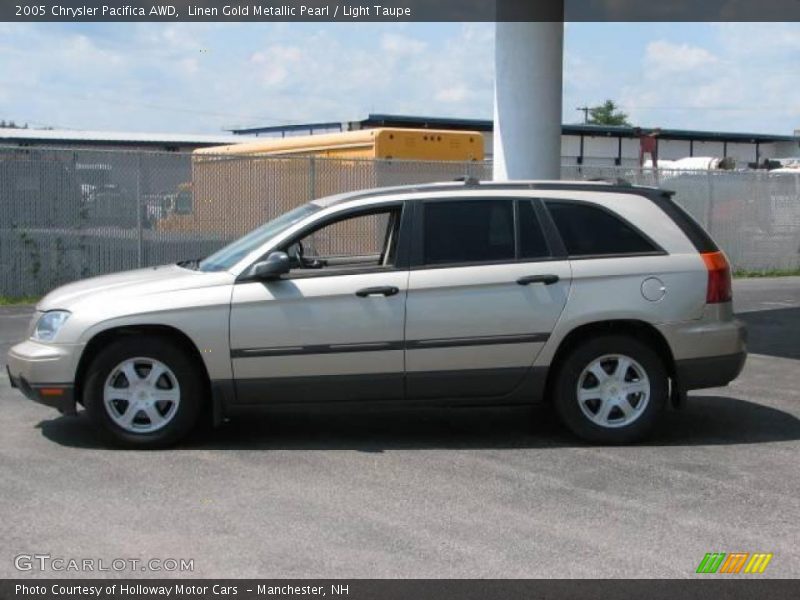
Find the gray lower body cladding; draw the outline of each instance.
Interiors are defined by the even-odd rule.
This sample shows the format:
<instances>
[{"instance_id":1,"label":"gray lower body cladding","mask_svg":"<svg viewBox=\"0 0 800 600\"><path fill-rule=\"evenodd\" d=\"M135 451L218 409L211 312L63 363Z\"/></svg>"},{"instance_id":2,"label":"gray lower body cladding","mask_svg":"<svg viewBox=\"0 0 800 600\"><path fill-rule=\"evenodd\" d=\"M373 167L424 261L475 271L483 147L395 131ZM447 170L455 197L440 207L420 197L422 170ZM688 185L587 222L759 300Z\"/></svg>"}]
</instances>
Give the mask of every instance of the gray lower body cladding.
<instances>
[{"instance_id":1,"label":"gray lower body cladding","mask_svg":"<svg viewBox=\"0 0 800 600\"><path fill-rule=\"evenodd\" d=\"M376 404L421 403L436 405L470 405L535 404L543 399L547 373L546 368L475 370L353 375L266 378L239 380L235 382L215 382L211 389L226 389L225 394L220 393L214 404L220 405L226 414L241 410L285 406L363 403L367 402Z\"/></svg>"},{"instance_id":2,"label":"gray lower body cladding","mask_svg":"<svg viewBox=\"0 0 800 600\"><path fill-rule=\"evenodd\" d=\"M743 369L746 359L746 352L737 353L720 356L686 359L676 361L676 376L679 387L684 391L724 386L736 379Z\"/></svg>"}]
</instances>

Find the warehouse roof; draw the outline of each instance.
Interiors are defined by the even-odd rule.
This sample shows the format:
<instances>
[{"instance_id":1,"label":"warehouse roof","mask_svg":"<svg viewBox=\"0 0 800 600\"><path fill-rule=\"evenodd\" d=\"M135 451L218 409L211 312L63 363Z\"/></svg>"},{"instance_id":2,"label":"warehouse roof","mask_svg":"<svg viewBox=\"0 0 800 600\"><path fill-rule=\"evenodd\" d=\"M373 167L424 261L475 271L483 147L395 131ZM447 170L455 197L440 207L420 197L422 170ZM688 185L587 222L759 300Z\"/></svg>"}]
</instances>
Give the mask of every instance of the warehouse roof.
<instances>
[{"instance_id":1,"label":"warehouse roof","mask_svg":"<svg viewBox=\"0 0 800 600\"><path fill-rule=\"evenodd\" d=\"M141 146L210 146L224 144L241 143L245 141L240 136L226 135L120 132L75 130L53 129L9 128L0 128L0 144L16 144L35 143L40 144L50 142L55 145L72 144L114 145L129 144Z\"/></svg>"},{"instance_id":2,"label":"warehouse roof","mask_svg":"<svg viewBox=\"0 0 800 600\"><path fill-rule=\"evenodd\" d=\"M293 124L232 130L232 133L240 135L312 133L316 131L328 131L333 130L346 131L352 129L378 127L395 127L473 130L488 132L493 130L493 120L382 114L370 114L365 119L349 122L322 122L302 124ZM724 142L759 143L800 141L800 136L788 135L673 129L662 128L660 136L664 139ZM561 131L566 135L581 135L599 137L634 137L634 127L626 126L611 126L580 124L564 124Z\"/></svg>"}]
</instances>

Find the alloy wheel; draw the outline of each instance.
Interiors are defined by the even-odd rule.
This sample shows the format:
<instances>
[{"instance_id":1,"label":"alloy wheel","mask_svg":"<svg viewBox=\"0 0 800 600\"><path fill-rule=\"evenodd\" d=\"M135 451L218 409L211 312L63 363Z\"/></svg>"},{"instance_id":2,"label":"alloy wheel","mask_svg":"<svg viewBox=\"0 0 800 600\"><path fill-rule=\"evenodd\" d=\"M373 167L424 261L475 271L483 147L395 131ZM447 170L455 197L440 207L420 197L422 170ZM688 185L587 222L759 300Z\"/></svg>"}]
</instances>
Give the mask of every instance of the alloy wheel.
<instances>
[{"instance_id":1,"label":"alloy wheel","mask_svg":"<svg viewBox=\"0 0 800 600\"><path fill-rule=\"evenodd\" d=\"M593 423L604 428L615 428L627 426L637 420L644 412L650 399L651 387L646 371L636 360L622 354L608 354L593 360L579 375L576 392L578 403L583 414Z\"/></svg>"},{"instance_id":2,"label":"alloy wheel","mask_svg":"<svg viewBox=\"0 0 800 600\"><path fill-rule=\"evenodd\" d=\"M104 406L108 414L116 424L127 432L136 433L152 433L164 427L175 417L180 403L180 387L176 376L168 366L157 360L145 357L137 357L124 360L113 369L106 380L103 393Z\"/></svg>"}]
</instances>

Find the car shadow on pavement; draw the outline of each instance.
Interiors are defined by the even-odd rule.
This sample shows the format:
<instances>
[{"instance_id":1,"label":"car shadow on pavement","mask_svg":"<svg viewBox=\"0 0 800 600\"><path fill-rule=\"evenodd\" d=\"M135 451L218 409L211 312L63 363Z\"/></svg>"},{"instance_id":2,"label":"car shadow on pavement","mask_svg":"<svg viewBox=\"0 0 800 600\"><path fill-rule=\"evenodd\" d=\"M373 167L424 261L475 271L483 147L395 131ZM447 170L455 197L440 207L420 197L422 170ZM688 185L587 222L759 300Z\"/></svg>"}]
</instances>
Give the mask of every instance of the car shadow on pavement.
<instances>
[{"instance_id":1,"label":"car shadow on pavement","mask_svg":"<svg viewBox=\"0 0 800 600\"><path fill-rule=\"evenodd\" d=\"M233 420L216 430L198 433L179 446L178 450L351 450L366 452L412 449L538 449L587 446L562 428L552 410L544 407L437 409L360 410L280 411L250 415ZM690 396L687 407L680 411L668 411L657 429L644 446L735 445L798 440L800 436L800 420L787 412L747 401L714 395ZM84 414L77 418L63 417L40 422L39 427L46 438L63 446L82 448L103 448L102 444Z\"/></svg>"},{"instance_id":2,"label":"car shadow on pavement","mask_svg":"<svg viewBox=\"0 0 800 600\"><path fill-rule=\"evenodd\" d=\"M748 352L792 359L800 359L800 307L757 311L736 314L736 316L747 324L748 330Z\"/></svg>"}]
</instances>

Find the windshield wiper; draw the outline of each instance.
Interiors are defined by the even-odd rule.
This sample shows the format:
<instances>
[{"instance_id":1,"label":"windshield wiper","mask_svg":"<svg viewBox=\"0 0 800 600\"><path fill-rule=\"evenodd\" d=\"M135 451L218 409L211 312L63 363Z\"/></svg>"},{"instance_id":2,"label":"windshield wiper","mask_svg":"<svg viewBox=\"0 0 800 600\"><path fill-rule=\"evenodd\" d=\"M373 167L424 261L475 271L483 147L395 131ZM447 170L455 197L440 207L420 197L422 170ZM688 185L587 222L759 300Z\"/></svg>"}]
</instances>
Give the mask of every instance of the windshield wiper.
<instances>
[{"instance_id":1,"label":"windshield wiper","mask_svg":"<svg viewBox=\"0 0 800 600\"><path fill-rule=\"evenodd\" d=\"M199 264L202 259L198 258L194 258L196 259L191 259L177 262L176 264L181 267L191 270L198 270Z\"/></svg>"}]
</instances>

